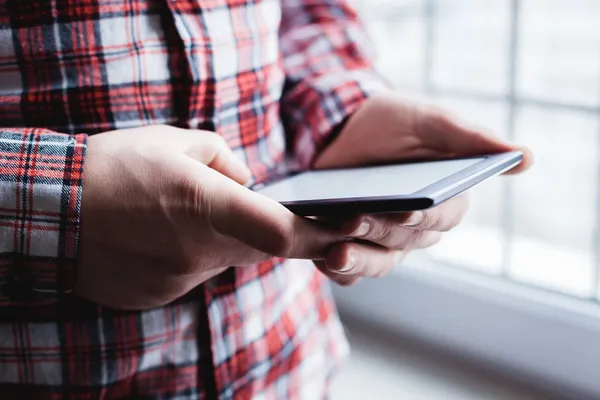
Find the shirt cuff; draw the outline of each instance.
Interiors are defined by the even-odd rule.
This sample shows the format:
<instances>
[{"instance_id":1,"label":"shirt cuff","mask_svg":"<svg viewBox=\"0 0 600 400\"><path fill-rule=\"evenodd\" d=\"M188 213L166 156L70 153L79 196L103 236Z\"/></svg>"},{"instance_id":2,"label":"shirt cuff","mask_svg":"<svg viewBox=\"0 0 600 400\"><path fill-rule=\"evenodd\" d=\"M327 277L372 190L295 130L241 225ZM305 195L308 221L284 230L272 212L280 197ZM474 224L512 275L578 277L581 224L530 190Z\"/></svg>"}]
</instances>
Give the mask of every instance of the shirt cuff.
<instances>
[{"instance_id":1,"label":"shirt cuff","mask_svg":"<svg viewBox=\"0 0 600 400\"><path fill-rule=\"evenodd\" d=\"M319 98L305 115L306 120L298 129L295 136L295 147L294 161L300 169L307 169L312 168L315 161L322 150L333 141L343 128L344 124L364 103L368 99L377 93L391 89L382 77L373 72L355 71L356 77L347 81Z\"/></svg>"},{"instance_id":2,"label":"shirt cuff","mask_svg":"<svg viewBox=\"0 0 600 400\"><path fill-rule=\"evenodd\" d=\"M76 279L76 265L77 261L84 159L87 139L86 135L66 135L39 128L22 128L18 129L0 129L0 169L0 237L3 243L0 247L0 305L28 305L54 302L59 295L72 292Z\"/></svg>"}]
</instances>

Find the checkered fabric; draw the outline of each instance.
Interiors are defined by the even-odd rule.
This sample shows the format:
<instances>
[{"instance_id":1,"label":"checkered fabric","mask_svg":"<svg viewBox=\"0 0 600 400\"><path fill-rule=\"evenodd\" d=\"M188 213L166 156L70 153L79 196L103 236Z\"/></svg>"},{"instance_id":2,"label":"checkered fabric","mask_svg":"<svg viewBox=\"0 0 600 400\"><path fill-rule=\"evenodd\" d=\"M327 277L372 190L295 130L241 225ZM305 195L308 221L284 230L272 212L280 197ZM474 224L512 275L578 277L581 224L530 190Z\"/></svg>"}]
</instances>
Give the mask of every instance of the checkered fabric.
<instances>
[{"instance_id":1,"label":"checkered fabric","mask_svg":"<svg viewBox=\"0 0 600 400\"><path fill-rule=\"evenodd\" d=\"M0 0L0 399L108 399L127 398L146 399L250 398L263 399L324 398L329 380L348 350L327 283L311 264L280 260L242 268L231 268L170 305L141 312L118 311L88 303L71 292L76 274L80 209L87 137L104 131L155 124L212 130L223 136L239 158L246 162L258 182L269 177L290 153L298 166L307 169L338 125L384 84L370 64L369 46L358 19L345 0Z\"/></svg>"}]
</instances>

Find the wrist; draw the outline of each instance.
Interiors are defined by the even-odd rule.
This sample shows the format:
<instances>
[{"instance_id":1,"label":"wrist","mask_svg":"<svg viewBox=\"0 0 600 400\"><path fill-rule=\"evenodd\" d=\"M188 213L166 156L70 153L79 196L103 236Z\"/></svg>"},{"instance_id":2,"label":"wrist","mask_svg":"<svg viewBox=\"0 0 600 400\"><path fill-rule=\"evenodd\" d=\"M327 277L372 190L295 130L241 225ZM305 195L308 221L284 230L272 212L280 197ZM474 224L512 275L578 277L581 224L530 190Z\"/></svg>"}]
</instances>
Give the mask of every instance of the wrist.
<instances>
[{"instance_id":1,"label":"wrist","mask_svg":"<svg viewBox=\"0 0 600 400\"><path fill-rule=\"evenodd\" d=\"M389 93L385 92L375 94L364 101L359 108L345 119L342 124L338 125L338 130L323 148L315 159L314 167L318 169L324 169L353 166L357 160L361 160L360 165L364 164L364 158L377 158L377 154L368 155L379 145L386 145L382 143L377 143L378 132L391 128L395 114L393 103L397 100Z\"/></svg>"}]
</instances>

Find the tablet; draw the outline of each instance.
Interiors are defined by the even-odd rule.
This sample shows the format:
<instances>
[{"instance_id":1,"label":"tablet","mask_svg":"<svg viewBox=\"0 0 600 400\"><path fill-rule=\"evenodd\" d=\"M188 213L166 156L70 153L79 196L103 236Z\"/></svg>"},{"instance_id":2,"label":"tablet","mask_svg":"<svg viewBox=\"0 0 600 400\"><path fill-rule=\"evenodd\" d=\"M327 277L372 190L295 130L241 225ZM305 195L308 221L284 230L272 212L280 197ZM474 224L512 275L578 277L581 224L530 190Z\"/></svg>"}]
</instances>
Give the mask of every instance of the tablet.
<instances>
[{"instance_id":1,"label":"tablet","mask_svg":"<svg viewBox=\"0 0 600 400\"><path fill-rule=\"evenodd\" d=\"M304 216L322 216L338 214L354 215L358 214L391 213L423 210L437 205L465 191L490 177L501 174L522 162L523 154L519 151L482 156L432 161L426 161L356 168L311 171L299 173L255 186L253 190L280 203L296 214Z\"/></svg>"}]
</instances>

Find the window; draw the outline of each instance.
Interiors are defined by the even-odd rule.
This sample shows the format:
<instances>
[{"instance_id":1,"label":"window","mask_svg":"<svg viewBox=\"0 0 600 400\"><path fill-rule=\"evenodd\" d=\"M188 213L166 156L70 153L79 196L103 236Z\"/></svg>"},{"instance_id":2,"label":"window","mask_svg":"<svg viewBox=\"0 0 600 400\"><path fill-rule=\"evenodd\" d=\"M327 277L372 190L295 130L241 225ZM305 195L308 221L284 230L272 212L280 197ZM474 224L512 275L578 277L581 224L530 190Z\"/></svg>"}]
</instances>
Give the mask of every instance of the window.
<instances>
[{"instance_id":1,"label":"window","mask_svg":"<svg viewBox=\"0 0 600 400\"><path fill-rule=\"evenodd\" d=\"M554 387L575 398L600 398L597 363L600 358L600 308L599 302L600 260L600 22L600 0L353 0L377 48L379 69L395 83L401 92L440 104L463 120L532 147L536 157L536 166L524 176L491 180L471 191L471 209L465 222L431 250L410 256L390 277L365 281L353 289L333 288L342 312L419 338L550 387Z\"/></svg>"},{"instance_id":2,"label":"window","mask_svg":"<svg viewBox=\"0 0 600 400\"><path fill-rule=\"evenodd\" d=\"M427 254L433 260L588 299L597 298L597 271L600 265L596 249L600 243L599 213L600 85L600 2L593 0L376 0L356 0L356 4L367 25L379 56L379 67L402 91L424 97L444 107L466 121L530 146L536 154L536 166L529 174L515 179L497 179L473 190L471 209L464 224Z\"/></svg>"}]
</instances>

